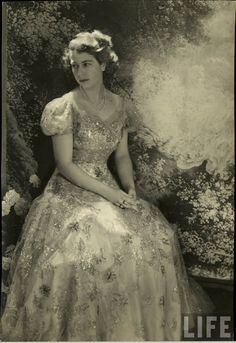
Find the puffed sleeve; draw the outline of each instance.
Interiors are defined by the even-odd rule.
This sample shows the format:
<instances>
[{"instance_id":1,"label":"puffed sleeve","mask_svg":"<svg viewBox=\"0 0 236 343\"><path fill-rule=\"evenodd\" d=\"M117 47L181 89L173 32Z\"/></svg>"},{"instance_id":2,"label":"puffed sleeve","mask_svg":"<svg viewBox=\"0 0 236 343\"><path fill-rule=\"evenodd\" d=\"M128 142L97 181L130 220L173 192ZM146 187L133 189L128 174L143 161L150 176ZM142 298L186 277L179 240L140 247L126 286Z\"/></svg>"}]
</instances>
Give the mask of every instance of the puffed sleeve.
<instances>
[{"instance_id":1,"label":"puffed sleeve","mask_svg":"<svg viewBox=\"0 0 236 343\"><path fill-rule=\"evenodd\" d=\"M71 102L67 98L61 97L53 100L48 103L45 107L42 114L40 124L42 130L44 134L48 136L64 134L72 132L73 128L73 115L72 117L73 110Z\"/></svg>"}]
</instances>

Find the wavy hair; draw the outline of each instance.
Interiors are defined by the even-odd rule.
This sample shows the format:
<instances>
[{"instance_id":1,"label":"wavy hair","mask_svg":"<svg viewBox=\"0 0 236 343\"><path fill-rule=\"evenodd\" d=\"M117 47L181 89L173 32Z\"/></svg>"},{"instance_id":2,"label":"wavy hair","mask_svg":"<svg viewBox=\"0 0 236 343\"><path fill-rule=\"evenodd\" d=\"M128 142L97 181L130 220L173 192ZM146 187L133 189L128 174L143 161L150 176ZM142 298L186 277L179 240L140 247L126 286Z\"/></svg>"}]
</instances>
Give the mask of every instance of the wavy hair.
<instances>
[{"instance_id":1,"label":"wavy hair","mask_svg":"<svg viewBox=\"0 0 236 343\"><path fill-rule=\"evenodd\" d=\"M114 51L112 41L110 36L103 34L101 31L95 30L92 32L82 32L77 34L69 43L68 47L64 49L64 54L62 58L64 67L69 68L71 64L71 60L72 54L75 51L79 53L84 52L88 53L95 57L100 64L104 63L108 65L114 64L118 66L118 57Z\"/></svg>"}]
</instances>

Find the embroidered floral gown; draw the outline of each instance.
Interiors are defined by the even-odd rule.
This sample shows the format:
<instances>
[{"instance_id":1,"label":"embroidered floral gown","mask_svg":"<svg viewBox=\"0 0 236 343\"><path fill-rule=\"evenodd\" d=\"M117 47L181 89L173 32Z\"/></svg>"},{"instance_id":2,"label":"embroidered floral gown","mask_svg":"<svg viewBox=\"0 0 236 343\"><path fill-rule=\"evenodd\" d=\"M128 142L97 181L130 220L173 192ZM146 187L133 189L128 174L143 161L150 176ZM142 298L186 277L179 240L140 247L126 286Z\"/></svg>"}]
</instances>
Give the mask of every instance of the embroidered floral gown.
<instances>
[{"instance_id":1,"label":"embroidered floral gown","mask_svg":"<svg viewBox=\"0 0 236 343\"><path fill-rule=\"evenodd\" d=\"M24 224L21 237L16 247L11 270L11 285L2 321L3 340L21 341L109 341L180 340L182 333L182 314L199 313L211 308L207 298L198 286L190 287L181 255L175 231L156 207L143 200L139 200L138 209L122 209L100 196L77 186L65 179L56 169L42 194L34 200ZM121 138L122 128L126 125L127 111L124 102L114 111L112 123L103 121L93 114L80 109L76 96L76 91L72 91L48 103L44 110L41 121L42 130L47 135L52 135L73 132L73 162L93 177L113 187L119 187L107 167L107 159L117 146Z\"/></svg>"}]
</instances>

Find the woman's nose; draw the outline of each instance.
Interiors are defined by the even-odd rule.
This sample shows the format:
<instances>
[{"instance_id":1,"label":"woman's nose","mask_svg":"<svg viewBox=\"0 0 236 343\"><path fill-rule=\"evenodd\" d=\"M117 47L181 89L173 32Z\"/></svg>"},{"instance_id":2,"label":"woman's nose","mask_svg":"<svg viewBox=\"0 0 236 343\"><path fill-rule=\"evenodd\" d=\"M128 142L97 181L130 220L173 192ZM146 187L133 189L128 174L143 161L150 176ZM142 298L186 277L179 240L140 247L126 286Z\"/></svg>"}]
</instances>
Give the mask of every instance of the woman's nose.
<instances>
[{"instance_id":1,"label":"woman's nose","mask_svg":"<svg viewBox=\"0 0 236 343\"><path fill-rule=\"evenodd\" d=\"M80 80L82 79L86 79L86 77L85 73L81 70L77 72L77 74Z\"/></svg>"}]
</instances>

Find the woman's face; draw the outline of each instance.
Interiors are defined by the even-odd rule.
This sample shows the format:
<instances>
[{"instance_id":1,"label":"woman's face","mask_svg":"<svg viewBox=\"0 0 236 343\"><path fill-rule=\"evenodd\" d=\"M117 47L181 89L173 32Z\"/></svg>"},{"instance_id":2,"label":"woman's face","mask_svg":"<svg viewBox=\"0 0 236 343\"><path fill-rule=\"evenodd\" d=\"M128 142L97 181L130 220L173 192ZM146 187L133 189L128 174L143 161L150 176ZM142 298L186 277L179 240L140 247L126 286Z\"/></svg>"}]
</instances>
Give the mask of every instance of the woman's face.
<instances>
[{"instance_id":1,"label":"woman's face","mask_svg":"<svg viewBox=\"0 0 236 343\"><path fill-rule=\"evenodd\" d=\"M99 64L95 57L85 52L78 53L73 51L71 56L71 60L72 72L78 84L84 88L87 89L99 86L103 81L103 72L105 68L104 64Z\"/></svg>"}]
</instances>

